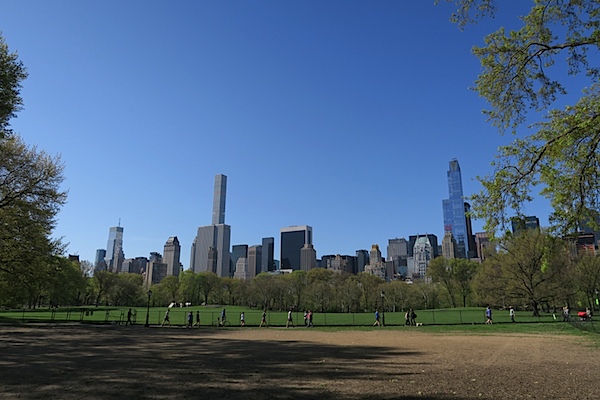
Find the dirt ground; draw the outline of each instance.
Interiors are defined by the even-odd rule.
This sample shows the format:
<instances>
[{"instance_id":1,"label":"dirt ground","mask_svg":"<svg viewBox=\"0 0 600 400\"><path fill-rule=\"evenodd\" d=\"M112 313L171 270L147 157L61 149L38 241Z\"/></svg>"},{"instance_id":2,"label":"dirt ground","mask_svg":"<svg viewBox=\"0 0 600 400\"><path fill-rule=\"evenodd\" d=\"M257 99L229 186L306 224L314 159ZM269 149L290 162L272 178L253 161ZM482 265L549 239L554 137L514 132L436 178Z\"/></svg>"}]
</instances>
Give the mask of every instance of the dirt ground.
<instances>
[{"instance_id":1,"label":"dirt ground","mask_svg":"<svg viewBox=\"0 0 600 400\"><path fill-rule=\"evenodd\" d=\"M0 326L0 399L364 399L600 399L600 349L574 336L432 334L415 329L326 332L301 328L259 328L196 329L132 326Z\"/></svg>"}]
</instances>

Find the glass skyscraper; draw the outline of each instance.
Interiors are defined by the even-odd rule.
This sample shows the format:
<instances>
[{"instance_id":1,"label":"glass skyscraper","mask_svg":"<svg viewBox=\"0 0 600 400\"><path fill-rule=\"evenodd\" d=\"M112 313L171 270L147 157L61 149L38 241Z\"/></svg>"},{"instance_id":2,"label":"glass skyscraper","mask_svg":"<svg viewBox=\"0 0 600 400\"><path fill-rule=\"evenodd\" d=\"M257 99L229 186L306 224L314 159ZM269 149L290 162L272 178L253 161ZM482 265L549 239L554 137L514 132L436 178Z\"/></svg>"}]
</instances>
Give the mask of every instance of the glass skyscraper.
<instances>
[{"instance_id":1,"label":"glass skyscraper","mask_svg":"<svg viewBox=\"0 0 600 400\"><path fill-rule=\"evenodd\" d=\"M109 230L109 236L107 244L106 254L105 259L106 266L108 271L115 272L120 272L121 266L123 262L124 258L123 247L123 227L118 226L116 227L111 227Z\"/></svg>"},{"instance_id":2,"label":"glass skyscraper","mask_svg":"<svg viewBox=\"0 0 600 400\"><path fill-rule=\"evenodd\" d=\"M469 253L469 241L467 229L467 224L465 212L465 205L463 193L462 180L460 167L457 160L454 159L449 162L449 169L447 172L447 176L449 195L448 199L443 200L444 232L451 232L457 244L457 258L466 258Z\"/></svg>"},{"instance_id":3,"label":"glass skyscraper","mask_svg":"<svg viewBox=\"0 0 600 400\"><path fill-rule=\"evenodd\" d=\"M280 254L281 264L280 268L284 269L301 270L301 251L305 244L309 244L312 245L312 227L304 225L305 226L293 226L281 229L281 249Z\"/></svg>"}]
</instances>

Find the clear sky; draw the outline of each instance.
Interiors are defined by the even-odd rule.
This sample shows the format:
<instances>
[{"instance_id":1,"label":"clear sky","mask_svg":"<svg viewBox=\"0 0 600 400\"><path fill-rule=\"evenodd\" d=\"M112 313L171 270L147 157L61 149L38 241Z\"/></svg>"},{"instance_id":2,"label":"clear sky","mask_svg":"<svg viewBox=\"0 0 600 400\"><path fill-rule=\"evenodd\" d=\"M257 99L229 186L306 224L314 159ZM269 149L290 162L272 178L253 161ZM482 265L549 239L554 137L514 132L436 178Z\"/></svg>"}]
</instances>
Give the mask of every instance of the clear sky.
<instances>
[{"instance_id":1,"label":"clear sky","mask_svg":"<svg viewBox=\"0 0 600 400\"><path fill-rule=\"evenodd\" d=\"M292 225L312 225L316 254L350 254L378 243L385 256L388 239L428 233L443 237L442 200L448 197L446 173L450 159L459 159L466 197L480 189L475 177L488 173L497 147L513 139L500 136L480 112L487 104L470 88L480 71L479 62L470 52L472 46L483 44L483 36L503 26L516 25L518 10L531 4L517 0L503 1L499 16L461 31L448 20L454 8L449 4L434 5L434 0L402 1L82 1L42 1L4 0L1 5L0 28L11 50L16 50L30 73L22 91L25 107L11 125L29 143L63 158L69 200L60 213L55 234L69 244L68 251L92 262L97 248L106 248L109 228L122 221L125 257L148 256L151 251L161 252L169 235L180 239L184 269L188 268L191 243L199 226L211 224L214 175L222 172L229 177L225 222L231 226L231 244L260 244L263 237L274 237L278 257L280 228ZM547 222L547 207L542 201L525 209ZM482 231L482 221L474 221L474 231Z\"/></svg>"}]
</instances>

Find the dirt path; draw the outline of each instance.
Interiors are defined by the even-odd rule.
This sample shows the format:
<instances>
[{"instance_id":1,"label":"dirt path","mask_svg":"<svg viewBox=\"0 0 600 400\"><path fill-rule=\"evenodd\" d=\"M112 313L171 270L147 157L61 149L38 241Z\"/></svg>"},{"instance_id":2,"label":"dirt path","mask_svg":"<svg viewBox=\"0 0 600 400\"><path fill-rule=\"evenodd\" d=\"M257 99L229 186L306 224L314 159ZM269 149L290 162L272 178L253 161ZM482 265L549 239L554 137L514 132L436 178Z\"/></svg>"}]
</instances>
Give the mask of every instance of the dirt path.
<instances>
[{"instance_id":1,"label":"dirt path","mask_svg":"<svg viewBox=\"0 0 600 400\"><path fill-rule=\"evenodd\" d=\"M111 326L44 326L20 327L0 326L0 399L289 399L544 399L600 399L600 350L571 336L515 335L433 335L414 330L390 330L323 332L301 328L287 329L215 329L154 328Z\"/></svg>"}]
</instances>

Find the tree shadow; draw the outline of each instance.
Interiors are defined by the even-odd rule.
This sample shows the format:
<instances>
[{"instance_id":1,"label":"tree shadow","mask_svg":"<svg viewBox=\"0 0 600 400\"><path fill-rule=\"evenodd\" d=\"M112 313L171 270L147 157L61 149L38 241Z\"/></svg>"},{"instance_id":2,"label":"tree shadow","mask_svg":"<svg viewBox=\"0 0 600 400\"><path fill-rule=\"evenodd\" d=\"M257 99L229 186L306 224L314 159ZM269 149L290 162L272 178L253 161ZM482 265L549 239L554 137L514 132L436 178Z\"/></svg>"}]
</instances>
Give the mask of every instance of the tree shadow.
<instances>
[{"instance_id":1,"label":"tree shadow","mask_svg":"<svg viewBox=\"0 0 600 400\"><path fill-rule=\"evenodd\" d=\"M403 357L420 355L420 353L382 346L344 346L298 341L276 341L242 340L231 338L228 330L221 330L216 338L213 330L187 330L182 328L164 329L133 327L55 327L49 326L30 329L12 328L0 330L0 397L18 396L23 399L84 399L204 398L236 399L442 399L446 397L388 395L383 392L367 393L368 389L409 382L411 375L426 363L402 362ZM365 382L365 391L360 390L360 382ZM348 385L352 385L353 390L346 390Z\"/></svg>"}]
</instances>

